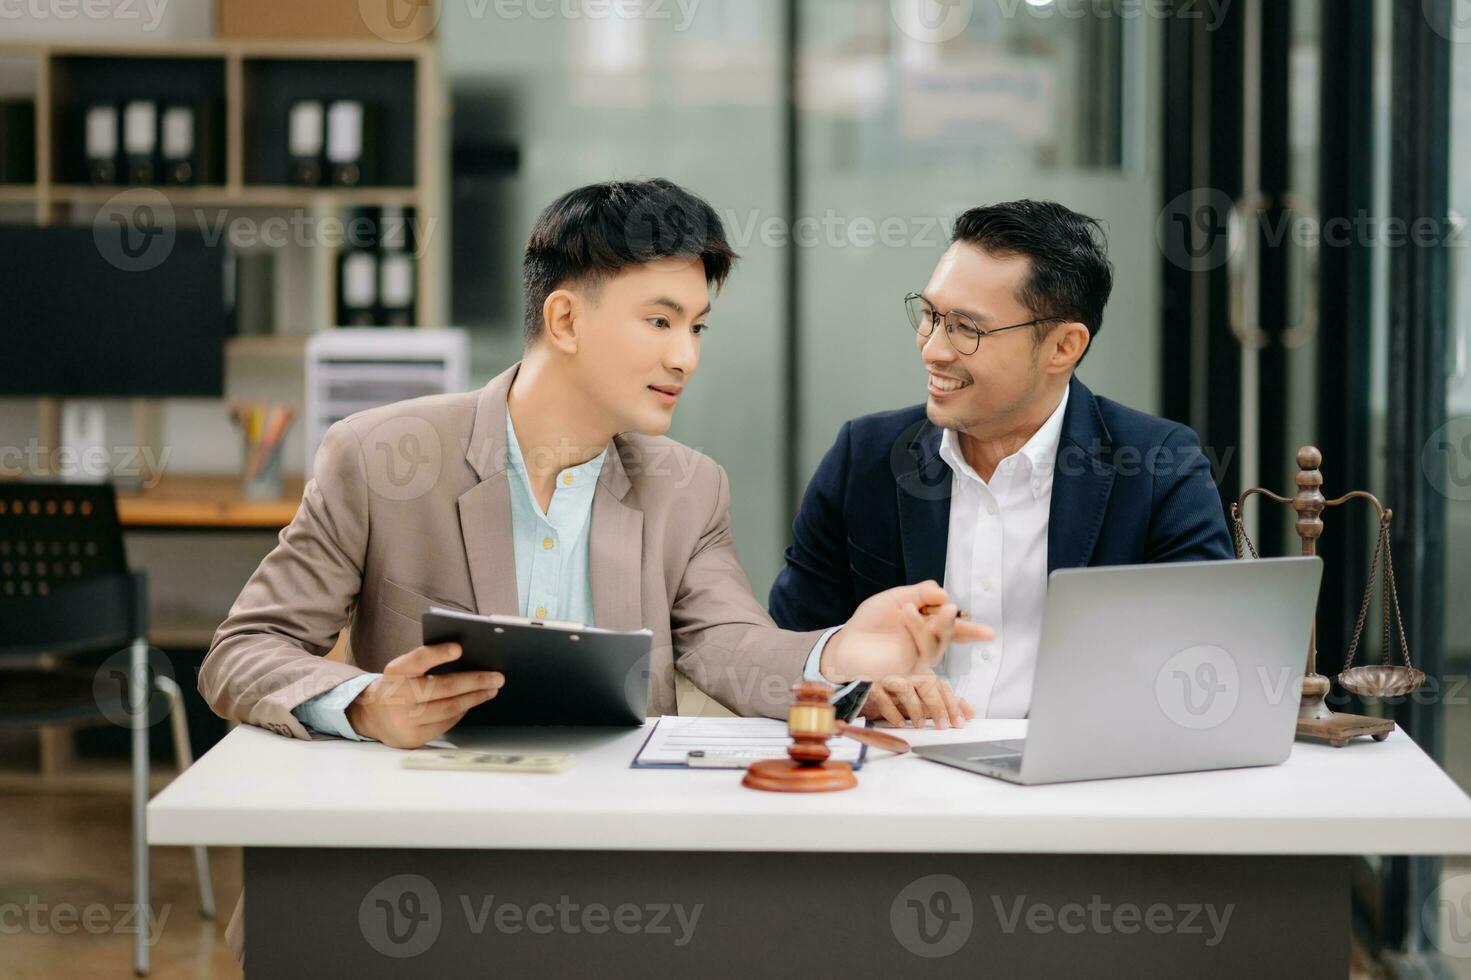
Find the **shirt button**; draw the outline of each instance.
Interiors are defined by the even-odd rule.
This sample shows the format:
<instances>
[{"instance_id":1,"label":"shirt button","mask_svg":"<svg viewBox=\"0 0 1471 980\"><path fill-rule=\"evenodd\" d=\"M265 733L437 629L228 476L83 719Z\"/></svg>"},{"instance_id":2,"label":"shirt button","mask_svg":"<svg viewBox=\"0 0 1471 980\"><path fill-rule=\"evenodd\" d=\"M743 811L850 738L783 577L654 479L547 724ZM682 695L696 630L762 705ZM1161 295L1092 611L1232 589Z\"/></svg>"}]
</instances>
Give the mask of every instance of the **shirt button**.
<instances>
[{"instance_id":1,"label":"shirt button","mask_svg":"<svg viewBox=\"0 0 1471 980\"><path fill-rule=\"evenodd\" d=\"M978 650L980 658L984 661L990 661L992 654L992 649L988 646L986 647L982 647Z\"/></svg>"},{"instance_id":2,"label":"shirt button","mask_svg":"<svg viewBox=\"0 0 1471 980\"><path fill-rule=\"evenodd\" d=\"M568 486L572 485L574 481L574 476L569 473L563 476L563 484Z\"/></svg>"},{"instance_id":3,"label":"shirt button","mask_svg":"<svg viewBox=\"0 0 1471 980\"><path fill-rule=\"evenodd\" d=\"M547 614L547 610L543 607L538 607L535 612L535 616L538 618L544 618Z\"/></svg>"},{"instance_id":4,"label":"shirt button","mask_svg":"<svg viewBox=\"0 0 1471 980\"><path fill-rule=\"evenodd\" d=\"M989 592L992 588L992 580L988 577L983 577L980 582L983 591Z\"/></svg>"},{"instance_id":5,"label":"shirt button","mask_svg":"<svg viewBox=\"0 0 1471 980\"><path fill-rule=\"evenodd\" d=\"M993 517L997 516L998 512L997 506L993 501L987 504L986 510L988 514Z\"/></svg>"},{"instance_id":6,"label":"shirt button","mask_svg":"<svg viewBox=\"0 0 1471 980\"><path fill-rule=\"evenodd\" d=\"M1041 482L1038 480L1034 480L1032 483L1032 489L1036 492L1040 492L1042 487L1041 486Z\"/></svg>"},{"instance_id":7,"label":"shirt button","mask_svg":"<svg viewBox=\"0 0 1471 980\"><path fill-rule=\"evenodd\" d=\"M551 537L544 538L542 543L544 549L551 549L554 543Z\"/></svg>"}]
</instances>

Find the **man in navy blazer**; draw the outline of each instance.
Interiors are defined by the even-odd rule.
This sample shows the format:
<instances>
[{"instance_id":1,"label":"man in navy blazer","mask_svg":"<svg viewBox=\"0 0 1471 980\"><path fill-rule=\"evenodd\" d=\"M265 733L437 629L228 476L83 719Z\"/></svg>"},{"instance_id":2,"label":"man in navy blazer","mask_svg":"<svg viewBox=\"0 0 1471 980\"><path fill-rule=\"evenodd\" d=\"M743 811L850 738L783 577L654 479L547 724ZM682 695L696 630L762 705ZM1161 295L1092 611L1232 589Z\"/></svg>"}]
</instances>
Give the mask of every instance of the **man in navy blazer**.
<instances>
[{"instance_id":1,"label":"man in navy blazer","mask_svg":"<svg viewBox=\"0 0 1471 980\"><path fill-rule=\"evenodd\" d=\"M927 403L846 422L806 489L782 570L770 594L769 613L785 629L813 630L845 622L864 598L897 585L935 579L970 616L996 630L995 641L953 646L938 676L882 678L871 690L864 714L899 724L933 719L936 726L961 725L969 717L1024 717L1028 711L1048 572L1059 568L1232 558L1233 551L1216 485L1196 435L1188 428L1094 395L1073 373L1099 330L1113 279L1099 222L1054 203L1022 201L972 209L958 217L953 239L923 292L907 295L905 307L927 375Z\"/></svg>"}]
</instances>

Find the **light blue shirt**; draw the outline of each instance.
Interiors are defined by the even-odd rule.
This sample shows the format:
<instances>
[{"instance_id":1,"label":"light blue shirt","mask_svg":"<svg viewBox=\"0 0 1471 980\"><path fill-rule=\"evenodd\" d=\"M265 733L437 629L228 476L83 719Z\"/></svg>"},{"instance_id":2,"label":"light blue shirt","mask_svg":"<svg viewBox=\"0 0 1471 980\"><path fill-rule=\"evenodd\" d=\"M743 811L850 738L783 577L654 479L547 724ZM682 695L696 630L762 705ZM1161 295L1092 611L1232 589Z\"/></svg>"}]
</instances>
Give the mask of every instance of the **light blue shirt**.
<instances>
[{"instance_id":1,"label":"light blue shirt","mask_svg":"<svg viewBox=\"0 0 1471 980\"><path fill-rule=\"evenodd\" d=\"M607 455L607 449L588 462L559 471L549 508L543 513L532 492L523 454L507 411L506 430L514 556L520 613L528 618L565 620L595 626L588 558L592 508L597 482ZM357 740L367 740L352 729L346 717L347 706L381 674L369 672L345 681L293 708L293 715L311 730ZM805 666L804 679L827 682L819 670L822 652L836 627L825 632L814 646ZM834 699L844 696L856 681L835 692Z\"/></svg>"},{"instance_id":2,"label":"light blue shirt","mask_svg":"<svg viewBox=\"0 0 1471 980\"><path fill-rule=\"evenodd\" d=\"M510 470L510 498L519 606L523 616L536 619L555 619L595 626L589 569L589 546L592 509L597 482L608 452L606 448L593 460L558 471L549 507L544 513L534 498L521 449L507 413L508 462Z\"/></svg>"}]
</instances>

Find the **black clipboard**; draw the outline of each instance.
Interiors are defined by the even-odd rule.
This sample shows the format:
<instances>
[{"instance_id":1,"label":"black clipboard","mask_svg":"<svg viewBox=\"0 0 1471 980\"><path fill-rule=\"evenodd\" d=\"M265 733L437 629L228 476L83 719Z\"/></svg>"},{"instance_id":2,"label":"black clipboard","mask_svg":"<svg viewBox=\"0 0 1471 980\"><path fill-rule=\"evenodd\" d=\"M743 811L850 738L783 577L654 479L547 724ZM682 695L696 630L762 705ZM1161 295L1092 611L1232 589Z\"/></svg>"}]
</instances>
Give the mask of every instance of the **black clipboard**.
<instances>
[{"instance_id":1,"label":"black clipboard","mask_svg":"<svg viewBox=\"0 0 1471 980\"><path fill-rule=\"evenodd\" d=\"M648 704L652 631L617 631L564 622L535 620L511 616L487 616L433 607L422 615L424 644L458 642L463 650L459 659L430 669L430 675L471 670L491 670L503 673L507 681L496 697L467 711L460 726L529 726L634 727L644 724Z\"/></svg>"}]
</instances>

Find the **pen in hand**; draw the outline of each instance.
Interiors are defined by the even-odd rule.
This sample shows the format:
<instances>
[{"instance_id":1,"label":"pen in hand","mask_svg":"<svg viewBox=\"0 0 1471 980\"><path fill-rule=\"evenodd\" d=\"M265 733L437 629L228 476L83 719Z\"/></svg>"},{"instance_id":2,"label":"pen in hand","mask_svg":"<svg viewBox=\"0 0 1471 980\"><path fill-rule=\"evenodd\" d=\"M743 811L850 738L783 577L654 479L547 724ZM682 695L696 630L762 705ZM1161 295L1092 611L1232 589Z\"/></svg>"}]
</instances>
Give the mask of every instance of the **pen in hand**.
<instances>
[{"instance_id":1,"label":"pen in hand","mask_svg":"<svg viewBox=\"0 0 1471 980\"><path fill-rule=\"evenodd\" d=\"M919 612L923 615L934 615L939 613L942 608L940 605L926 605L919 608ZM958 610L957 619L968 619L968 613L963 610Z\"/></svg>"}]
</instances>

